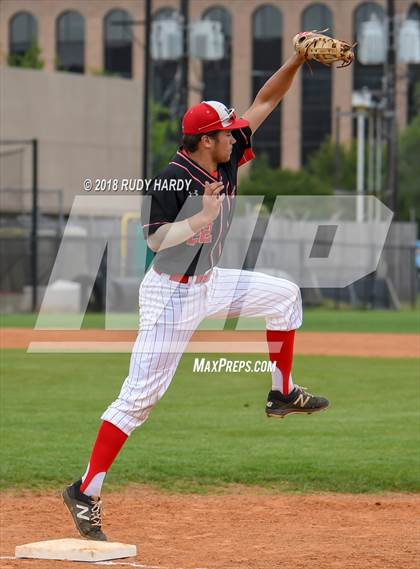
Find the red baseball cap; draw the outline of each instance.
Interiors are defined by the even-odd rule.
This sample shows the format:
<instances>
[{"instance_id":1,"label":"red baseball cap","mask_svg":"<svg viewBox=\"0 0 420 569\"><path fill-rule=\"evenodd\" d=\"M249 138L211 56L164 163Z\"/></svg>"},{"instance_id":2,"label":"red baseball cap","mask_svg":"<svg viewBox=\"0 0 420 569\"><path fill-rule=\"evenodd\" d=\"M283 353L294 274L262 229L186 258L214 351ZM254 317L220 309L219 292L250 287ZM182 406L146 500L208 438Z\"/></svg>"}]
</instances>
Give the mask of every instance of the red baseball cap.
<instances>
[{"instance_id":1,"label":"red baseball cap","mask_svg":"<svg viewBox=\"0 0 420 569\"><path fill-rule=\"evenodd\" d=\"M182 128L183 134L201 134L213 131L222 130L232 130L242 128L249 126L249 122L244 119L237 118L234 108L228 109L224 104L217 101L203 101L187 110L182 121Z\"/></svg>"}]
</instances>

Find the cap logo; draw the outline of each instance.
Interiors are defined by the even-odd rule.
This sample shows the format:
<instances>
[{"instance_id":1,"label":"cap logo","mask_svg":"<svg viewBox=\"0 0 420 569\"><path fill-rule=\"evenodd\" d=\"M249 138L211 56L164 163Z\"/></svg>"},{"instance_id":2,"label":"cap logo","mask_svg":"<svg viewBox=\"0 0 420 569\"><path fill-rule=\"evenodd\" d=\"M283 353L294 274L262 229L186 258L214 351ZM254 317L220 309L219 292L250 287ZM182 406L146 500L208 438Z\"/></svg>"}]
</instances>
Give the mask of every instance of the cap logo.
<instances>
[{"instance_id":1,"label":"cap logo","mask_svg":"<svg viewBox=\"0 0 420 569\"><path fill-rule=\"evenodd\" d=\"M211 126L216 125L220 123L225 128L226 128L235 121L236 117L235 109L233 108L229 109L223 104L217 101L201 101L205 104L211 106L217 113L219 118L216 120L203 126L199 127L199 130L203 130L208 128Z\"/></svg>"},{"instance_id":2,"label":"cap logo","mask_svg":"<svg viewBox=\"0 0 420 569\"><path fill-rule=\"evenodd\" d=\"M248 120L238 118L234 108L229 108L224 104L218 101L201 101L201 103L195 105L186 112L182 120L182 128L184 134L203 134L216 131L224 130L228 131L238 129L249 126Z\"/></svg>"}]
</instances>

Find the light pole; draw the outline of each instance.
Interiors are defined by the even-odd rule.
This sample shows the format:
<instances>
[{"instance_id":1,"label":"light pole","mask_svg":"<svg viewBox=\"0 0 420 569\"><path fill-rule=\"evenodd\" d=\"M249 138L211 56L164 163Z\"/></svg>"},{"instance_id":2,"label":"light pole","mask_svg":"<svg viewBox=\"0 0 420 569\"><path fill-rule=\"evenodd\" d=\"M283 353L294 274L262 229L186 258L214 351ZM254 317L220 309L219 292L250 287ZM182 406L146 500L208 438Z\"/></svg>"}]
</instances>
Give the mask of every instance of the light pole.
<instances>
[{"instance_id":1,"label":"light pole","mask_svg":"<svg viewBox=\"0 0 420 569\"><path fill-rule=\"evenodd\" d=\"M356 222L363 222L365 217L364 206L365 182L365 124L367 113L372 106L371 92L365 88L360 91L353 92L352 100L352 104L356 112L357 122L357 180L356 217Z\"/></svg>"},{"instance_id":2,"label":"light pole","mask_svg":"<svg viewBox=\"0 0 420 569\"><path fill-rule=\"evenodd\" d=\"M362 106L356 109L357 113L357 196L356 219L357 222L364 222L364 209L363 198L365 191L364 183L365 169L365 110Z\"/></svg>"},{"instance_id":3,"label":"light pole","mask_svg":"<svg viewBox=\"0 0 420 569\"><path fill-rule=\"evenodd\" d=\"M149 113L150 91L150 82L151 78L150 67L150 48L151 24L152 0L146 0L145 5L145 35L144 58L144 84L143 107L143 132L142 136L143 148L143 152L142 165L143 169L142 173L144 179L148 179L150 171L149 150L149 134L150 118Z\"/></svg>"},{"instance_id":4,"label":"light pole","mask_svg":"<svg viewBox=\"0 0 420 569\"><path fill-rule=\"evenodd\" d=\"M395 4L394 0L387 0L388 34L388 41L386 79L387 111L389 121L388 136L388 148L389 154L388 158L389 162L388 171L388 188L390 204L391 208L394 213L394 221L398 216L398 168L397 141L398 133L397 128L396 105L396 48L395 17Z\"/></svg>"},{"instance_id":5,"label":"light pole","mask_svg":"<svg viewBox=\"0 0 420 569\"><path fill-rule=\"evenodd\" d=\"M181 60L180 78L180 90L181 94L180 101L180 108L179 110L181 118L186 111L188 106L188 80L189 58L189 0L180 0L180 11L183 25L182 34L183 52Z\"/></svg>"}]
</instances>

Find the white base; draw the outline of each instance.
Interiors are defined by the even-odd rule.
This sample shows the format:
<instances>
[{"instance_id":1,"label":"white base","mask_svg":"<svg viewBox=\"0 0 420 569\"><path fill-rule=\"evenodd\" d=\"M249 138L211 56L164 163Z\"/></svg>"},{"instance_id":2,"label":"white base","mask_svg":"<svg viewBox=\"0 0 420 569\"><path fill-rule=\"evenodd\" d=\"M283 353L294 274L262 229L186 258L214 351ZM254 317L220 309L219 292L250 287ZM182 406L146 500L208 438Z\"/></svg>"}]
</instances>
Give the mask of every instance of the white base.
<instances>
[{"instance_id":1,"label":"white base","mask_svg":"<svg viewBox=\"0 0 420 569\"><path fill-rule=\"evenodd\" d=\"M137 555L137 549L135 545L124 544L116 542L96 541L80 539L60 539L56 540L42 541L16 546L15 553L16 558L28 558L41 559L62 560L95 562L129 557Z\"/></svg>"}]
</instances>

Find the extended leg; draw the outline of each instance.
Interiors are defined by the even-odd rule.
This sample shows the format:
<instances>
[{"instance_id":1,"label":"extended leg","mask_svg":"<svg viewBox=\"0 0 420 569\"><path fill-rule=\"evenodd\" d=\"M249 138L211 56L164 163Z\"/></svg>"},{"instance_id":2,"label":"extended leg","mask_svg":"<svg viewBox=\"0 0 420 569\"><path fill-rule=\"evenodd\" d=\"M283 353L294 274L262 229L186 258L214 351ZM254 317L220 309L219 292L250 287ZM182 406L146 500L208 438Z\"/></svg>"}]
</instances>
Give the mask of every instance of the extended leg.
<instances>
[{"instance_id":1,"label":"extended leg","mask_svg":"<svg viewBox=\"0 0 420 569\"><path fill-rule=\"evenodd\" d=\"M129 373L117 398L102 415L102 422L84 477L65 489L63 496L81 535L90 539L105 540L105 536L101 530L100 499L102 485L106 474L131 432L145 422L154 406L163 396L171 382L179 362L192 334L202 319L204 294L201 287L180 286L151 271L145 278L140 289L140 302L141 312L140 329L131 356Z\"/></svg>"}]
</instances>

